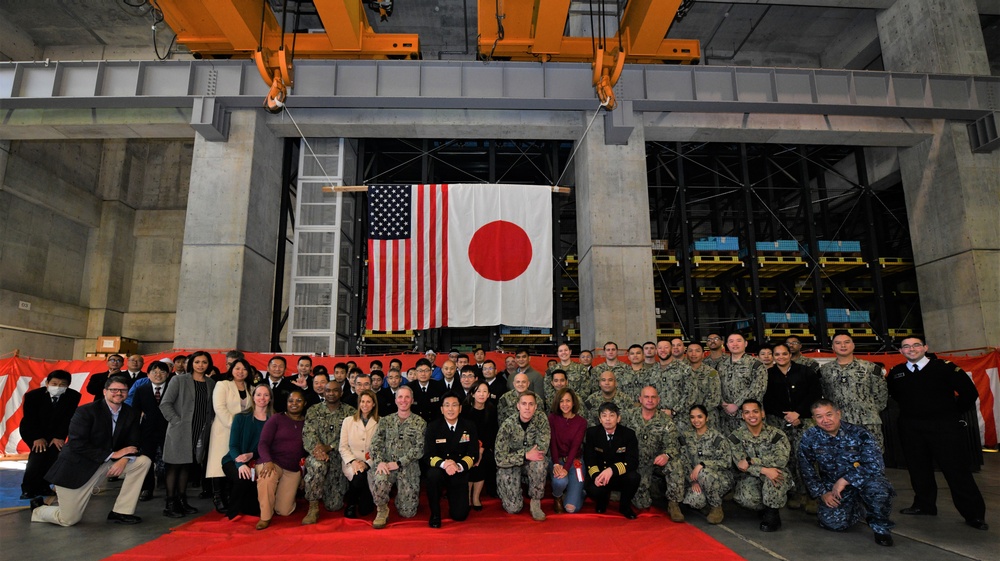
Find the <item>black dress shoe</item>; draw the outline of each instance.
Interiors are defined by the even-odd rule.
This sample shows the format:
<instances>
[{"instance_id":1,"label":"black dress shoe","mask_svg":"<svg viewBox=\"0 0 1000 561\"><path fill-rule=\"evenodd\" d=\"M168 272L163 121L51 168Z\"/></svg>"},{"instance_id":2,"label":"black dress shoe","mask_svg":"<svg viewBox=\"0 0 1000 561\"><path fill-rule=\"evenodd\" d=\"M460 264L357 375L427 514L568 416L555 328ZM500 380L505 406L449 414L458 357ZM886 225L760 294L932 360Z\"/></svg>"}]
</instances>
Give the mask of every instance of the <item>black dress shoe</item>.
<instances>
[{"instance_id":1,"label":"black dress shoe","mask_svg":"<svg viewBox=\"0 0 1000 561\"><path fill-rule=\"evenodd\" d=\"M987 531L989 528L988 524L982 519L969 519L964 522L969 526L979 530Z\"/></svg>"},{"instance_id":2,"label":"black dress shoe","mask_svg":"<svg viewBox=\"0 0 1000 561\"><path fill-rule=\"evenodd\" d=\"M429 528L441 528L442 524L440 516L431 516L429 520Z\"/></svg>"},{"instance_id":3,"label":"black dress shoe","mask_svg":"<svg viewBox=\"0 0 1000 561\"><path fill-rule=\"evenodd\" d=\"M138 499L140 502L144 502L149 501L153 498L153 494L152 490L143 489L140 493Z\"/></svg>"},{"instance_id":4,"label":"black dress shoe","mask_svg":"<svg viewBox=\"0 0 1000 561\"><path fill-rule=\"evenodd\" d=\"M345 511L345 518L354 519L358 518L357 506L353 505L349 505Z\"/></svg>"},{"instance_id":5,"label":"black dress shoe","mask_svg":"<svg viewBox=\"0 0 1000 561\"><path fill-rule=\"evenodd\" d=\"M892 536L888 533L880 533L876 532L874 535L874 539L877 544L881 546L887 546L885 547L893 546L893 540Z\"/></svg>"},{"instance_id":6,"label":"black dress shoe","mask_svg":"<svg viewBox=\"0 0 1000 561\"><path fill-rule=\"evenodd\" d=\"M142 521L140 517L134 515L117 513L113 511L109 513L107 518L108 522L112 522L117 524L130 525L138 524Z\"/></svg>"},{"instance_id":7,"label":"black dress shoe","mask_svg":"<svg viewBox=\"0 0 1000 561\"><path fill-rule=\"evenodd\" d=\"M621 514L627 519L632 520L636 519L637 515L633 509L629 506L625 506L620 509Z\"/></svg>"},{"instance_id":8,"label":"black dress shoe","mask_svg":"<svg viewBox=\"0 0 1000 561\"><path fill-rule=\"evenodd\" d=\"M595 509L596 513L600 514L604 514L606 511L606 507L602 506L597 506Z\"/></svg>"},{"instance_id":9,"label":"black dress shoe","mask_svg":"<svg viewBox=\"0 0 1000 561\"><path fill-rule=\"evenodd\" d=\"M476 511L482 511L483 509L483 505L479 504L481 505L471 505L471 508Z\"/></svg>"},{"instance_id":10,"label":"black dress shoe","mask_svg":"<svg viewBox=\"0 0 1000 561\"><path fill-rule=\"evenodd\" d=\"M26 492L22 492L19 498L19 500L30 500L36 497L41 495L37 494L33 494Z\"/></svg>"},{"instance_id":11,"label":"black dress shoe","mask_svg":"<svg viewBox=\"0 0 1000 561\"><path fill-rule=\"evenodd\" d=\"M180 508L179 503L174 499L169 499L166 501L166 505L163 511L163 515L170 518L181 518L184 516L184 512Z\"/></svg>"},{"instance_id":12,"label":"black dress shoe","mask_svg":"<svg viewBox=\"0 0 1000 561\"><path fill-rule=\"evenodd\" d=\"M932 509L915 506L904 508L899 511L901 514L912 515L926 515L933 516L937 515L936 509Z\"/></svg>"},{"instance_id":13,"label":"black dress shoe","mask_svg":"<svg viewBox=\"0 0 1000 561\"><path fill-rule=\"evenodd\" d=\"M44 497L37 496L30 499L29 507L31 512L32 511L39 507L45 505Z\"/></svg>"}]
</instances>

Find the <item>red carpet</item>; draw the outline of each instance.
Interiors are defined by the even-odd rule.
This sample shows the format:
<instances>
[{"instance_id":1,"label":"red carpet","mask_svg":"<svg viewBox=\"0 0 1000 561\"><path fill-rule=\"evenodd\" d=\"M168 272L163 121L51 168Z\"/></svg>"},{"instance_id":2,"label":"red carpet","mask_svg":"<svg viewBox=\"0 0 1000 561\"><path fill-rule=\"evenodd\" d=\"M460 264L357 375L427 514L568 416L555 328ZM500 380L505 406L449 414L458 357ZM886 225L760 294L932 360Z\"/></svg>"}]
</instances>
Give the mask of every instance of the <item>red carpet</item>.
<instances>
[{"instance_id":1,"label":"red carpet","mask_svg":"<svg viewBox=\"0 0 1000 561\"><path fill-rule=\"evenodd\" d=\"M430 529L427 524L428 510L423 504L414 519L401 519L392 508L389 526L381 531L371 529L372 515L364 519L348 520L340 513L327 513L322 507L319 524L305 527L300 524L305 512L304 503L289 517L275 517L270 527L262 531L255 531L256 518L244 517L231 523L222 515L211 513L186 523L164 536L110 558L116 560L226 560L350 557L375 560L390 559L452 560L457 559L497 560L522 559L596 560L623 559L689 560L694 559L735 560L743 559L692 525L672 523L660 510L649 510L630 522L616 512L614 502L606 515L595 514L589 502L581 515L549 515L545 522L533 522L526 506L520 515L505 514L497 499L484 501L484 511L472 512L467 522L456 523L446 518L441 529ZM551 514L552 500L545 500L542 507Z\"/></svg>"}]
</instances>

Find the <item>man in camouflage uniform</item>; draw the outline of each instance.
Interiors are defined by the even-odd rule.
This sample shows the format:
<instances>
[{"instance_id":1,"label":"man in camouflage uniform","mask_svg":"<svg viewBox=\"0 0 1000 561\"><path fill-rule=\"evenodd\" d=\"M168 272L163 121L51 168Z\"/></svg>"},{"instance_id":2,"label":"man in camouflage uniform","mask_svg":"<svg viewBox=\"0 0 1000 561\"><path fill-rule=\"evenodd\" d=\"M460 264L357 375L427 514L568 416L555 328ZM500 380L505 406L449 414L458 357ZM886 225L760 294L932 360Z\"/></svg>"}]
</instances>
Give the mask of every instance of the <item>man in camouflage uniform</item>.
<instances>
[{"instance_id":1,"label":"man in camouflage uniform","mask_svg":"<svg viewBox=\"0 0 1000 561\"><path fill-rule=\"evenodd\" d=\"M605 371L611 371L615 372L617 378L619 374L627 365L622 361L618 360L618 347L616 343L610 341L605 344L603 348L605 360L600 364L592 366L590 374L591 383L590 385L596 392L599 387L600 374Z\"/></svg>"},{"instance_id":2,"label":"man in camouflage uniform","mask_svg":"<svg viewBox=\"0 0 1000 561\"><path fill-rule=\"evenodd\" d=\"M303 446L309 453L305 465L306 471L304 480L305 496L309 503L309 509L301 524L305 525L317 523L319 511L319 501L322 500L327 510L332 512L342 508L348 483L342 469L342 460L339 450L341 428L344 419L356 413L354 408L341 402L342 389L339 384L332 383L326 385L324 392L324 402L309 408L306 415L302 433Z\"/></svg>"},{"instance_id":3,"label":"man in camouflage uniform","mask_svg":"<svg viewBox=\"0 0 1000 561\"><path fill-rule=\"evenodd\" d=\"M678 505L683 498L685 474L679 452L678 434L673 420L660 409L660 401L656 388L648 385L640 393L640 407L624 410L621 423L635 431L639 445L639 459L638 468L640 483L632 502L635 507L645 509L652 505L654 496L667 498L667 509L672 521L683 522L684 518Z\"/></svg>"},{"instance_id":4,"label":"man in camouflage uniform","mask_svg":"<svg viewBox=\"0 0 1000 561\"><path fill-rule=\"evenodd\" d=\"M544 400L544 410L548 411L551 408L555 394L561 389L568 387L568 382L566 372L557 367L547 374L546 393Z\"/></svg>"},{"instance_id":5,"label":"man in camouflage uniform","mask_svg":"<svg viewBox=\"0 0 1000 561\"><path fill-rule=\"evenodd\" d=\"M408 518L415 516L418 505L420 478L420 460L423 456L426 422L410 410L413 400L413 390L408 386L400 386L396 393L397 412L381 419L371 442L370 454L376 469L368 470L369 484L377 512L372 528L379 529L386 527L389 513L388 506L390 492L393 485L397 485L396 507L401 517Z\"/></svg>"},{"instance_id":6,"label":"man in camouflage uniform","mask_svg":"<svg viewBox=\"0 0 1000 561\"><path fill-rule=\"evenodd\" d=\"M551 431L546 414L538 409L537 396L529 390L520 396L517 403L517 415L509 417L502 421L495 442L495 458L497 466L497 491L505 511L512 514L518 514L523 508L523 496L521 488L522 473L528 477L528 493L530 500L530 510L533 520L544 521L546 517L541 508L540 500L543 496L548 472L547 454L550 446Z\"/></svg>"},{"instance_id":7,"label":"man in camouflage uniform","mask_svg":"<svg viewBox=\"0 0 1000 561\"><path fill-rule=\"evenodd\" d=\"M791 357L792 362L805 366L818 374L820 366L819 362L812 358L801 355L802 345L798 337L793 336L786 338L785 343L791 353L792 359Z\"/></svg>"},{"instance_id":8,"label":"man in camouflage uniform","mask_svg":"<svg viewBox=\"0 0 1000 561\"><path fill-rule=\"evenodd\" d=\"M636 407L636 401L630 398L618 389L616 376L614 372L609 369L601 373L599 380L599 391L595 392L585 398L583 403L584 409L584 416L589 426L594 426L600 424L598 410L601 404L605 402L612 402L619 406L620 410L624 411Z\"/></svg>"},{"instance_id":9,"label":"man in camouflage uniform","mask_svg":"<svg viewBox=\"0 0 1000 561\"><path fill-rule=\"evenodd\" d=\"M633 402L637 402L642 388L652 382L654 368L645 364L642 346L636 344L630 346L627 353L629 364L616 373L616 378L619 390L630 398Z\"/></svg>"},{"instance_id":10,"label":"man in camouflage uniform","mask_svg":"<svg viewBox=\"0 0 1000 561\"><path fill-rule=\"evenodd\" d=\"M705 406L709 410L710 424L717 415L721 400L721 382L717 371L704 362L704 348L700 342L695 341L688 344L686 354L691 371L687 383L686 402L682 412L682 416L688 412L692 406L700 404ZM690 426L687 422L682 422L678 428Z\"/></svg>"},{"instance_id":11,"label":"man in camouflage uniform","mask_svg":"<svg viewBox=\"0 0 1000 561\"><path fill-rule=\"evenodd\" d=\"M875 542L883 546L892 546L893 542L890 531L894 525L890 520L891 502L896 493L885 476L882 450L874 436L865 428L842 421L841 411L836 404L825 398L816 402L812 408L813 418L817 425L805 431L798 451L800 468L810 496L819 500L818 520L821 527L835 531L844 531L860 520L863 511L867 512L867 522L874 532Z\"/></svg>"},{"instance_id":12,"label":"man in camouflage uniform","mask_svg":"<svg viewBox=\"0 0 1000 561\"><path fill-rule=\"evenodd\" d=\"M836 359L825 364L819 370L824 397L840 405L844 422L863 426L874 435L880 448L884 449L884 445L880 412L886 408L888 397L887 383L879 367L873 363L855 358L854 353L855 346L850 335L844 332L838 332L833 339L833 349Z\"/></svg>"},{"instance_id":13,"label":"man in camouflage uniform","mask_svg":"<svg viewBox=\"0 0 1000 561\"><path fill-rule=\"evenodd\" d=\"M793 479L787 468L791 447L787 437L781 430L765 424L765 415L760 400L745 400L740 407L744 425L733 432L729 437L732 448L733 462L738 470L734 496L735 501L742 506L757 511L763 510L763 519L759 528L766 533L780 529L781 523L778 509L785 506L788 491L794 486Z\"/></svg>"},{"instance_id":14,"label":"man in camouflage uniform","mask_svg":"<svg viewBox=\"0 0 1000 561\"><path fill-rule=\"evenodd\" d=\"M514 417L517 413L517 404L521 395L530 390L530 379L526 374L522 373L514 374L513 383L513 390L506 392L501 396L497 405L498 422L501 423L509 417Z\"/></svg>"},{"instance_id":15,"label":"man in camouflage uniform","mask_svg":"<svg viewBox=\"0 0 1000 561\"><path fill-rule=\"evenodd\" d=\"M726 357L724 345L725 341L718 333L711 333L706 339L707 349L708 353L704 357L705 364L718 371L719 369L718 365Z\"/></svg>"},{"instance_id":16,"label":"man in camouflage uniform","mask_svg":"<svg viewBox=\"0 0 1000 561\"><path fill-rule=\"evenodd\" d=\"M546 379L550 376L552 371L559 369L563 370L566 374L568 387L572 389L579 395L584 396L589 395L593 391L587 368L582 365L571 360L571 347L566 343L561 343L557 349L558 363L555 367L546 372ZM546 386L552 385L547 383Z\"/></svg>"},{"instance_id":17,"label":"man in camouflage uniform","mask_svg":"<svg viewBox=\"0 0 1000 561\"><path fill-rule=\"evenodd\" d=\"M678 418L686 422L687 406L688 383L692 375L690 368L683 359L685 348L684 342L679 338L675 338L669 341L662 340L657 343L656 348L658 361L652 379L651 383L658 391L661 407L673 418Z\"/></svg>"},{"instance_id":18,"label":"man in camouflage uniform","mask_svg":"<svg viewBox=\"0 0 1000 561\"><path fill-rule=\"evenodd\" d=\"M731 354L719 362L716 368L720 377L722 402L720 408L720 419L718 428L725 436L744 425L739 410L741 404L747 400L762 401L767 385L767 371L759 360L746 353L746 341L741 333L732 333L727 338L727 346Z\"/></svg>"}]
</instances>

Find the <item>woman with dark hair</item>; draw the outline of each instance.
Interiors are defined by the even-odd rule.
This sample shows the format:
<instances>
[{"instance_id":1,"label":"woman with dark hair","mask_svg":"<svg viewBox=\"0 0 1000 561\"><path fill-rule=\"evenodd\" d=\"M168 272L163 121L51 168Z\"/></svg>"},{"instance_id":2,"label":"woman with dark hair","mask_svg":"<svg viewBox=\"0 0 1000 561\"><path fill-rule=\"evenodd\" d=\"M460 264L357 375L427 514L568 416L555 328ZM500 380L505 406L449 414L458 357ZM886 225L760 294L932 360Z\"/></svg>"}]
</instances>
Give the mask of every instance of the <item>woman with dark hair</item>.
<instances>
[{"instance_id":1,"label":"woman with dark hair","mask_svg":"<svg viewBox=\"0 0 1000 561\"><path fill-rule=\"evenodd\" d=\"M486 481L496 482L495 441L499 426L497 412L495 406L490 398L489 384L484 381L479 381L473 387L463 405L461 415L473 422L480 440L480 447L479 460L469 472L469 482L470 504L473 510L482 511L481 496Z\"/></svg>"},{"instance_id":2,"label":"woman with dark hair","mask_svg":"<svg viewBox=\"0 0 1000 561\"><path fill-rule=\"evenodd\" d=\"M349 483L344 499L346 519L369 515L375 508L368 483L367 470L375 466L369 454L371 441L377 428L379 419L377 399L374 391L366 390L359 393L357 409L353 416L345 418L341 427L339 450L343 463L343 472Z\"/></svg>"},{"instance_id":3,"label":"woman with dark hair","mask_svg":"<svg viewBox=\"0 0 1000 561\"><path fill-rule=\"evenodd\" d=\"M231 483L230 496L226 516L231 520L242 514L259 516L260 512L257 496L254 472L260 435L266 421L273 413L271 388L266 384L255 386L251 393L251 405L233 418L229 439L228 453L222 458L222 469Z\"/></svg>"},{"instance_id":4,"label":"woman with dark hair","mask_svg":"<svg viewBox=\"0 0 1000 561\"><path fill-rule=\"evenodd\" d=\"M163 512L166 517L177 518L194 513L198 510L189 504L185 493L191 469L204 464L207 454L207 442L214 413L211 401L215 383L208 375L212 367L212 358L207 352L197 351L188 358L188 372L176 375L167 386L160 404L160 409L168 424L163 450L163 459L166 466L166 506Z\"/></svg>"},{"instance_id":5,"label":"woman with dark hair","mask_svg":"<svg viewBox=\"0 0 1000 561\"><path fill-rule=\"evenodd\" d=\"M688 489L683 502L706 513L709 524L717 524L723 521L722 498L733 486L732 455L729 442L719 431L708 426L708 412L705 406L700 404L690 407L689 417L692 430L681 433L679 439L686 472Z\"/></svg>"},{"instance_id":6,"label":"woman with dark hair","mask_svg":"<svg viewBox=\"0 0 1000 561\"><path fill-rule=\"evenodd\" d=\"M229 449L230 431L234 416L248 409L252 404L248 377L249 377L253 367L244 359L240 358L233 362L223 380L217 382L213 394L214 419L212 423L206 467L206 477L211 479L212 483L214 506L219 513L226 513L229 493L228 481L222 469L222 459Z\"/></svg>"},{"instance_id":7,"label":"woman with dark hair","mask_svg":"<svg viewBox=\"0 0 1000 561\"><path fill-rule=\"evenodd\" d=\"M581 405L578 395L571 388L562 388L555 395L549 417L551 431L550 450L550 465L552 492L554 499L554 508L556 513L571 513L578 512L584 500L584 474L586 469L582 461L582 445L587 426L586 420L579 414Z\"/></svg>"},{"instance_id":8,"label":"woman with dark hair","mask_svg":"<svg viewBox=\"0 0 1000 561\"><path fill-rule=\"evenodd\" d=\"M263 426L258 445L259 462L256 467L258 500L260 505L260 519L255 527L258 531L268 527L274 514L286 516L294 512L296 506L295 497L301 478L301 464L307 453L303 446L302 433L305 418L306 398L305 390L296 386L288 392L285 412L271 416Z\"/></svg>"}]
</instances>

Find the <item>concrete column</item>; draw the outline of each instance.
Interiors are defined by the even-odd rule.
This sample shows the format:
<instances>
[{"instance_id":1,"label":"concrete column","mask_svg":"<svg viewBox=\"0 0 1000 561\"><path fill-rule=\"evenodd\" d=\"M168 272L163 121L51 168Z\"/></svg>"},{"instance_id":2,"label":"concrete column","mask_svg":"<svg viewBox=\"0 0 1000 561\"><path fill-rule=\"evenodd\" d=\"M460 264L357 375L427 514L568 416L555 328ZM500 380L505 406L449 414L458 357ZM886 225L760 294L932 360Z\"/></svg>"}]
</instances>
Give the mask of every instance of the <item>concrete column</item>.
<instances>
[{"instance_id":1,"label":"concrete column","mask_svg":"<svg viewBox=\"0 0 1000 561\"><path fill-rule=\"evenodd\" d=\"M997 344L1000 340L1000 222L1000 152L972 154L964 123L935 121L933 138L899 152L900 171L905 192L925 332L932 350L964 349ZM879 13L877 19L884 63L887 70L895 71L989 75L990 71L975 0L897 0L892 7Z\"/></svg>"},{"instance_id":2,"label":"concrete column","mask_svg":"<svg viewBox=\"0 0 1000 561\"><path fill-rule=\"evenodd\" d=\"M265 124L265 117L261 110L239 110L232 113L230 134L228 142L208 142L199 134L195 140L179 281L174 343L177 348L237 348L249 350L266 350L269 345L279 216L281 184L282 142Z\"/></svg>"},{"instance_id":3,"label":"concrete column","mask_svg":"<svg viewBox=\"0 0 1000 561\"><path fill-rule=\"evenodd\" d=\"M644 130L638 123L626 145L606 146L604 129L599 126L592 127L583 139L575 158L577 229L578 233L581 333L581 348L592 349L610 340L623 347L655 338L655 307L650 246L651 242ZM589 124L591 114L584 117Z\"/></svg>"}]
</instances>

